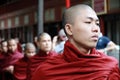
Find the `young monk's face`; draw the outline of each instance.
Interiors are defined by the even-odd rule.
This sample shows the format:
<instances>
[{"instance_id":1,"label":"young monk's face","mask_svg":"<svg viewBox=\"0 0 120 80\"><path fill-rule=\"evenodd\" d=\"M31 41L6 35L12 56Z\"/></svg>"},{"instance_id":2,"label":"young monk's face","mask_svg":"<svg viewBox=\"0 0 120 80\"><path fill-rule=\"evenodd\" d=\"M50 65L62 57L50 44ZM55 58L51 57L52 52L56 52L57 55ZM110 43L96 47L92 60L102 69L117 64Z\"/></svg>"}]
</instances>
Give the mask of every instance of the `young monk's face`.
<instances>
[{"instance_id":1,"label":"young monk's face","mask_svg":"<svg viewBox=\"0 0 120 80\"><path fill-rule=\"evenodd\" d=\"M13 52L17 50L17 43L14 39L9 41L8 42L8 47L9 51Z\"/></svg>"},{"instance_id":2,"label":"young monk's face","mask_svg":"<svg viewBox=\"0 0 120 80\"><path fill-rule=\"evenodd\" d=\"M25 55L28 57L31 57L35 55L36 53L36 52L35 48L31 48L33 47L30 48L25 51Z\"/></svg>"}]
</instances>

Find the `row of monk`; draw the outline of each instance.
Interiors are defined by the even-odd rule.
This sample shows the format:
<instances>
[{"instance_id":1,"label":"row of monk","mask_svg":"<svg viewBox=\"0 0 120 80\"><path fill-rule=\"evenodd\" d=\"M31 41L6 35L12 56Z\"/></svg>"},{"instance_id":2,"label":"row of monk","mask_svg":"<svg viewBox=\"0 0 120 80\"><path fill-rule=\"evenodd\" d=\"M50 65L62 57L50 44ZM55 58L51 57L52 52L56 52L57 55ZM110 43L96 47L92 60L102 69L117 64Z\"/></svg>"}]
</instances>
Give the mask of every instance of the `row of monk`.
<instances>
[{"instance_id":1,"label":"row of monk","mask_svg":"<svg viewBox=\"0 0 120 80\"><path fill-rule=\"evenodd\" d=\"M7 48L8 48L7 52L2 52L1 50L0 59L0 80L120 80L120 70L118 64L118 62L114 57L108 56L102 52L96 49L96 46L99 38L100 30L100 22L98 17L94 10L89 6L84 4L80 4L71 7L67 9L66 10L63 15L63 26L67 37L67 41L65 41L64 48L64 49L61 54L56 53L53 48L53 44L51 38L49 34L44 32L38 35L36 43L38 48L39 48L37 52L35 46L31 43L27 43L25 46L24 50L21 54L19 49L17 47L17 42L13 39L9 39L7 42ZM1 48L5 43L1 42ZM55 41L56 43L56 38Z\"/></svg>"},{"instance_id":2,"label":"row of monk","mask_svg":"<svg viewBox=\"0 0 120 80\"><path fill-rule=\"evenodd\" d=\"M25 44L24 48L24 52L22 49L20 46L20 44L15 40L17 39L10 39L6 41L6 40L1 41L1 45L0 60L0 80L27 80L25 79L30 80L32 74L39 65L43 62L49 57L51 57L57 55L57 53L56 52L52 50L52 42L51 37L48 33L42 32L44 33L39 34L37 39L38 39L36 43L38 47L39 50L37 52L37 49L35 45L34 44L34 43L29 42Z\"/></svg>"}]
</instances>

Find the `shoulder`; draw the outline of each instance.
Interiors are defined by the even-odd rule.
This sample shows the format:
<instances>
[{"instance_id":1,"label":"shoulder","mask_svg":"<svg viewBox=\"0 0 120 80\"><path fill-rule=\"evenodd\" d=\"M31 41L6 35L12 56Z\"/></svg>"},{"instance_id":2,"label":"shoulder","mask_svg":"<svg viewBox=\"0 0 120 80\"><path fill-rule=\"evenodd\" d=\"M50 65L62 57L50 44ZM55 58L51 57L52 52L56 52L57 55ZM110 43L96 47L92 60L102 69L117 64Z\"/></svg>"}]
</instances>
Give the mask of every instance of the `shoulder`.
<instances>
[{"instance_id":1,"label":"shoulder","mask_svg":"<svg viewBox=\"0 0 120 80\"><path fill-rule=\"evenodd\" d=\"M33 64L40 64L48 59L46 58L48 57L43 57L38 54L34 55L34 56L30 58L30 60L32 63Z\"/></svg>"},{"instance_id":2,"label":"shoulder","mask_svg":"<svg viewBox=\"0 0 120 80\"><path fill-rule=\"evenodd\" d=\"M23 53L21 53L18 51L14 52L14 55L13 56L17 58L23 58L24 57Z\"/></svg>"},{"instance_id":3,"label":"shoulder","mask_svg":"<svg viewBox=\"0 0 120 80\"><path fill-rule=\"evenodd\" d=\"M1 52L0 54L0 59L3 59L4 57L4 56Z\"/></svg>"},{"instance_id":4,"label":"shoulder","mask_svg":"<svg viewBox=\"0 0 120 80\"><path fill-rule=\"evenodd\" d=\"M26 59L24 57L20 59L14 63L14 66L24 66L25 62L26 64Z\"/></svg>"},{"instance_id":5,"label":"shoulder","mask_svg":"<svg viewBox=\"0 0 120 80\"><path fill-rule=\"evenodd\" d=\"M56 56L59 54L54 51L50 51L48 55L49 56L51 57Z\"/></svg>"},{"instance_id":6,"label":"shoulder","mask_svg":"<svg viewBox=\"0 0 120 80\"><path fill-rule=\"evenodd\" d=\"M58 56L50 57L38 67L41 69L46 70L51 67L53 67L60 64L62 64L66 61L62 58L62 55L56 55Z\"/></svg>"},{"instance_id":7,"label":"shoulder","mask_svg":"<svg viewBox=\"0 0 120 80\"><path fill-rule=\"evenodd\" d=\"M97 54L100 55L101 59L106 61L107 62L118 64L118 60L114 57L113 56L109 56L102 52L96 51Z\"/></svg>"},{"instance_id":8,"label":"shoulder","mask_svg":"<svg viewBox=\"0 0 120 80\"><path fill-rule=\"evenodd\" d=\"M55 71L52 69L60 64L64 63L64 61L61 55L58 55L53 57L50 57L47 60L37 67L36 71L33 74L32 80L48 80L48 79L46 79L47 78L46 75L48 75L49 73L52 73L52 71ZM48 72L49 72L49 73Z\"/></svg>"},{"instance_id":9,"label":"shoulder","mask_svg":"<svg viewBox=\"0 0 120 80\"><path fill-rule=\"evenodd\" d=\"M62 56L63 55L55 55L57 56L50 57L47 59L43 65L45 64L48 65L52 65L55 64L53 65L62 64L64 62L65 62Z\"/></svg>"}]
</instances>

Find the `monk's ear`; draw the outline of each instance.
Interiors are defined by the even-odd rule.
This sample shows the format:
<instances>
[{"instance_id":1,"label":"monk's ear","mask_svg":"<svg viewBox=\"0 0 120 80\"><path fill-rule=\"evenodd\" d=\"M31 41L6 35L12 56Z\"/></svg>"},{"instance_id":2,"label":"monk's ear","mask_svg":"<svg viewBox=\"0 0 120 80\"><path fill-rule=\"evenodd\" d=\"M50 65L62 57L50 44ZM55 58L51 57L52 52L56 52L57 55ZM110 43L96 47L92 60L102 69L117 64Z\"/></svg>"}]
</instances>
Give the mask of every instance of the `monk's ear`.
<instances>
[{"instance_id":1,"label":"monk's ear","mask_svg":"<svg viewBox=\"0 0 120 80\"><path fill-rule=\"evenodd\" d=\"M36 42L37 47L39 47L39 41Z\"/></svg>"},{"instance_id":2,"label":"monk's ear","mask_svg":"<svg viewBox=\"0 0 120 80\"><path fill-rule=\"evenodd\" d=\"M72 34L72 25L70 24L66 24L65 26L65 30L67 34L67 35L71 36Z\"/></svg>"}]
</instances>

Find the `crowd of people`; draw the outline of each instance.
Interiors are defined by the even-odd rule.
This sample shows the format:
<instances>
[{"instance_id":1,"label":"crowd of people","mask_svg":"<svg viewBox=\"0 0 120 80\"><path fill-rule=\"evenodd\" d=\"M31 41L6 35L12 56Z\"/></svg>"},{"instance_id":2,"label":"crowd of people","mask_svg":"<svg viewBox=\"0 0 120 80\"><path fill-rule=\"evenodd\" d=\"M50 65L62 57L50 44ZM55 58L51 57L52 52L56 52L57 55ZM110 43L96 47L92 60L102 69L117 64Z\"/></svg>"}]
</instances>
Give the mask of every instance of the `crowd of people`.
<instances>
[{"instance_id":1,"label":"crowd of people","mask_svg":"<svg viewBox=\"0 0 120 80\"><path fill-rule=\"evenodd\" d=\"M52 41L51 37L48 33L44 32L38 35L36 43L31 42L26 43L23 50L23 48L21 48L20 47L20 43L17 42L19 41L13 38L13 39L6 40L2 40L0 44L1 48L0 57L0 80L31 80L32 74L39 65L50 57L57 56L58 54L54 51L52 49ZM35 43L37 46L36 48ZM19 43L19 47L18 45ZM22 49L22 51L20 50Z\"/></svg>"},{"instance_id":2,"label":"crowd of people","mask_svg":"<svg viewBox=\"0 0 120 80\"><path fill-rule=\"evenodd\" d=\"M34 42L29 42L25 44L24 49L20 47L22 45L20 45L18 40L13 38L11 39L6 40L2 40L0 44L0 80L120 80L120 72L118 64L118 61L113 57L108 56L103 53L105 52L102 52L96 49L96 46L99 38L100 30L99 24L100 24L99 20L95 12L90 6L84 4L80 4L71 7L66 10L63 15L63 24L64 28L60 30L60 31L57 36L56 36L52 39L50 35L49 34L45 32L41 33L36 37Z\"/></svg>"}]
</instances>

